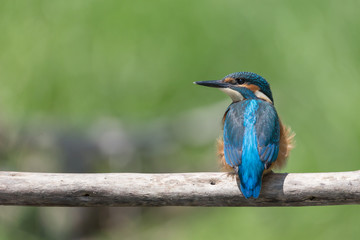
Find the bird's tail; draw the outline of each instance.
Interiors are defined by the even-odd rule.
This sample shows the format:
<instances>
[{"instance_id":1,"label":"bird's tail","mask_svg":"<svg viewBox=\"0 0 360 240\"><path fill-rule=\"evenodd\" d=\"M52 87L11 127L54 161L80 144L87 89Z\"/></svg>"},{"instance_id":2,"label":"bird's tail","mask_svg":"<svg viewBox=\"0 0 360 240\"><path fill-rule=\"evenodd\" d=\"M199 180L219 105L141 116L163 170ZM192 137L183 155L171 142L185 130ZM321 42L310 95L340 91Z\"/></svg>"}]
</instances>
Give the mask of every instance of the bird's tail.
<instances>
[{"instance_id":1,"label":"bird's tail","mask_svg":"<svg viewBox=\"0 0 360 240\"><path fill-rule=\"evenodd\" d=\"M251 197L256 198L258 198L260 193L262 182L262 172L264 171L254 171L244 170L240 167L239 166L238 173L240 181L240 185L241 191L245 198L247 199Z\"/></svg>"}]
</instances>

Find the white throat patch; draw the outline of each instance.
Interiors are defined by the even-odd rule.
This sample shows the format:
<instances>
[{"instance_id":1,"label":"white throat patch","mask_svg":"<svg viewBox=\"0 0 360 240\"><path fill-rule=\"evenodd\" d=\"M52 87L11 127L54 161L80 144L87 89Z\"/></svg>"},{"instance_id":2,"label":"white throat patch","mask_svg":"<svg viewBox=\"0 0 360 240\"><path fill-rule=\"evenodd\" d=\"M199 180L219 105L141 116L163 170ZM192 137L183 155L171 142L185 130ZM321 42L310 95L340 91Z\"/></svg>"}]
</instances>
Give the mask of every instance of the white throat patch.
<instances>
[{"instance_id":1,"label":"white throat patch","mask_svg":"<svg viewBox=\"0 0 360 240\"><path fill-rule=\"evenodd\" d=\"M255 90L255 95L259 98L264 100L270 103L272 103L272 101L262 92L258 90L256 92Z\"/></svg>"},{"instance_id":2,"label":"white throat patch","mask_svg":"<svg viewBox=\"0 0 360 240\"><path fill-rule=\"evenodd\" d=\"M240 93L237 91L233 90L229 88L219 88L222 92L226 93L233 101L234 102L242 101L244 98L241 93Z\"/></svg>"},{"instance_id":3,"label":"white throat patch","mask_svg":"<svg viewBox=\"0 0 360 240\"><path fill-rule=\"evenodd\" d=\"M244 100L244 98L241 93L232 89L228 88L219 88L219 90L220 90L228 95L233 101L234 102L236 102ZM264 93L259 90L256 90L254 94L259 98L266 101L270 103L272 103L272 102Z\"/></svg>"}]
</instances>

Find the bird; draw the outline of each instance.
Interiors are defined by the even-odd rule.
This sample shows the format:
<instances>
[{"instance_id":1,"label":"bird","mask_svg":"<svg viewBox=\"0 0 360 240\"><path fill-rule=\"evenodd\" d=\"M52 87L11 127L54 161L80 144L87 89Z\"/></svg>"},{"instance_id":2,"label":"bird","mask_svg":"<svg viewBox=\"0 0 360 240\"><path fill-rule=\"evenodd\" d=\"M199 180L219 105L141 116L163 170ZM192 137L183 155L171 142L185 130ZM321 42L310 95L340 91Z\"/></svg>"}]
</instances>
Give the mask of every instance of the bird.
<instances>
[{"instance_id":1,"label":"bird","mask_svg":"<svg viewBox=\"0 0 360 240\"><path fill-rule=\"evenodd\" d=\"M223 170L230 171L238 175L240 183L240 189L243 195L246 199L251 198L257 199L260 194L263 176L271 172L274 168L279 169L284 166L291 150L293 146L294 133L282 123L274 106L274 101L269 83L261 76L255 73L249 72L236 72L225 76L222 80L202 81L193 82L198 85L217 88L225 93L232 99L232 103L228 106L222 119L223 127L223 136L218 139L218 154Z\"/></svg>"}]
</instances>

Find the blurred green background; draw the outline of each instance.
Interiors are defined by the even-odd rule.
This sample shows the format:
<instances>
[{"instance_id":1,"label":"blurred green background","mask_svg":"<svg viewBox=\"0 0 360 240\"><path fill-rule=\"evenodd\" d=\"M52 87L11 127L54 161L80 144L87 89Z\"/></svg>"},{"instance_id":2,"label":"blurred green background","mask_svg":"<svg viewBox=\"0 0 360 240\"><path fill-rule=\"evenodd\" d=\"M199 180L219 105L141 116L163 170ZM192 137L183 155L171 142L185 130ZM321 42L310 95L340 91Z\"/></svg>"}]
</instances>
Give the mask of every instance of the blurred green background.
<instances>
[{"instance_id":1,"label":"blurred green background","mask_svg":"<svg viewBox=\"0 0 360 240\"><path fill-rule=\"evenodd\" d=\"M360 99L360 30L359 1L200 1L80 1L26 1L0 0L0 162L2 170L50 172L181 172L216 171L215 140L221 133L221 117L230 101L222 92L193 85L194 81L219 79L231 72L252 71L264 76L271 84L276 106L280 116L296 133L296 146L284 172L316 172L356 170L360 168L360 114L358 110ZM57 208L0 207L0 239L252 239L355 239L360 235L358 206L338 206L332 207L272 208Z\"/></svg>"}]
</instances>

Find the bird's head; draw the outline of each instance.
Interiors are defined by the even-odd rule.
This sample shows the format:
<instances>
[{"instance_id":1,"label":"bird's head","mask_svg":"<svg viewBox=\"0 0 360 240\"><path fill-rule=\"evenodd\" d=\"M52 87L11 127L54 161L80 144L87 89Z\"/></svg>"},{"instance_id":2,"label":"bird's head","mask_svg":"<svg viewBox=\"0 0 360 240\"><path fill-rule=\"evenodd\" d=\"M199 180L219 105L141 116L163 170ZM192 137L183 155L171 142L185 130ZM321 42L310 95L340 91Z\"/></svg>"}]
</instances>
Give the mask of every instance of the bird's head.
<instances>
[{"instance_id":1,"label":"bird's head","mask_svg":"<svg viewBox=\"0 0 360 240\"><path fill-rule=\"evenodd\" d=\"M252 91L255 95L255 96L268 102L273 103L273 99L272 94L269 83L265 79L259 75L251 72L235 72L237 73L232 73L226 76L222 80L206 81L199 81L194 84L205 86L218 88L224 92L231 97L234 102L240 101L247 97L241 93L241 88L246 88Z\"/></svg>"}]
</instances>

